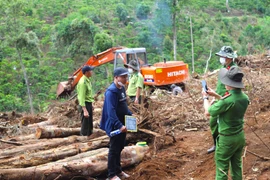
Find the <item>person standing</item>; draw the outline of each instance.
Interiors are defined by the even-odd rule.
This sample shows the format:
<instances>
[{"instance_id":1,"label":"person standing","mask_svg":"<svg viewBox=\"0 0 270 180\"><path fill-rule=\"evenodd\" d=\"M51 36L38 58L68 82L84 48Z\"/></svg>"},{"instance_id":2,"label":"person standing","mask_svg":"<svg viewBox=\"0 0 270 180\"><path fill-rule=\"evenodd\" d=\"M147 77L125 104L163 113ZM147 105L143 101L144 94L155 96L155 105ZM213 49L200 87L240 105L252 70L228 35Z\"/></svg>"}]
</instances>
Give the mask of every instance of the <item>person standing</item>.
<instances>
[{"instance_id":1,"label":"person standing","mask_svg":"<svg viewBox=\"0 0 270 180\"><path fill-rule=\"evenodd\" d=\"M80 134L83 136L89 136L92 134L93 130L93 108L92 103L94 102L92 86L91 81L92 72L94 68L94 67L86 65L82 69L83 76L80 79L77 85L77 91L79 104L81 108L81 129Z\"/></svg>"},{"instance_id":2,"label":"person standing","mask_svg":"<svg viewBox=\"0 0 270 180\"><path fill-rule=\"evenodd\" d=\"M127 90L127 94L133 103L137 104L141 102L141 95L144 84L144 79L141 73L140 74L140 69L136 60L132 60L128 63L130 64L125 64L125 67L128 68L128 71L131 75L129 80L129 84Z\"/></svg>"},{"instance_id":3,"label":"person standing","mask_svg":"<svg viewBox=\"0 0 270 180\"><path fill-rule=\"evenodd\" d=\"M125 87L124 87L127 81L128 77L128 69L120 67L114 70L114 80L112 84L108 87L105 93L105 98L103 106L102 115L100 124L100 128L105 131L110 138L109 152L108 157L108 179L113 180L117 180L127 178L131 176L122 171L121 164L121 152L125 146L126 134L127 130L125 124L125 115L132 115L131 111L128 108ZM119 130L122 132L119 134L114 136L110 136L110 133L115 130Z\"/></svg>"},{"instance_id":4,"label":"person standing","mask_svg":"<svg viewBox=\"0 0 270 180\"><path fill-rule=\"evenodd\" d=\"M225 68L229 70L232 67L237 65L234 62L234 58L238 57L237 56L235 52L233 51L232 47L228 46L223 46L220 51L215 54L220 57L219 58L222 68ZM207 150L207 153L211 153L215 151L216 143L216 139L218 135L218 130L217 117L213 116L211 116L210 119L210 126L211 132L213 139L214 145ZM227 92L224 84L221 83L220 80L218 80L216 90L217 94L218 94L221 96L223 96L227 94Z\"/></svg>"},{"instance_id":5,"label":"person standing","mask_svg":"<svg viewBox=\"0 0 270 180\"><path fill-rule=\"evenodd\" d=\"M246 111L249 104L249 100L248 96L241 91L244 87L242 80L244 75L241 71L237 66L234 66L229 69L223 68L219 71L219 79L225 86L228 91L228 94L222 97L217 93L210 89L206 92L202 91L204 102L205 115L210 116L218 116L218 132L219 134L216 141L215 161L216 165L216 180L228 180L228 171L230 166L230 173L233 179L238 180L242 180L242 151L245 145L245 137L243 129L244 119L244 115ZM211 105L208 99L209 95L214 97L219 100L215 103Z\"/></svg>"}]
</instances>

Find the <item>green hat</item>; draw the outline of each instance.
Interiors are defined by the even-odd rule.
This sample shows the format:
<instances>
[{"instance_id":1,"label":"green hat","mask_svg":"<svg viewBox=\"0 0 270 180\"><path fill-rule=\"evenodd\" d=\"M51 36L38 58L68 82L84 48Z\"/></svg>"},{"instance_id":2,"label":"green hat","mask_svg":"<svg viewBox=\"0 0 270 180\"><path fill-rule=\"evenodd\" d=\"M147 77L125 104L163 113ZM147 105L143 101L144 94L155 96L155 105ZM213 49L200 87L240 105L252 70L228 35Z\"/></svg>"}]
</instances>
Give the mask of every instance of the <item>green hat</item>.
<instances>
[{"instance_id":1,"label":"green hat","mask_svg":"<svg viewBox=\"0 0 270 180\"><path fill-rule=\"evenodd\" d=\"M129 67L137 71L141 70L140 69L138 63L137 64L136 60L131 60L128 64L124 64L124 65L127 69Z\"/></svg>"},{"instance_id":2,"label":"green hat","mask_svg":"<svg viewBox=\"0 0 270 180\"><path fill-rule=\"evenodd\" d=\"M242 82L242 79L244 75L241 71L239 67L235 66L232 66L228 71L226 68L222 68L219 72L218 76L222 84L230 86L236 88L244 88L244 86Z\"/></svg>"},{"instance_id":3,"label":"green hat","mask_svg":"<svg viewBox=\"0 0 270 180\"><path fill-rule=\"evenodd\" d=\"M232 59L237 57L237 54L233 51L232 47L228 46L223 46L219 52L217 53L215 53L215 55L223 57L231 58Z\"/></svg>"}]
</instances>

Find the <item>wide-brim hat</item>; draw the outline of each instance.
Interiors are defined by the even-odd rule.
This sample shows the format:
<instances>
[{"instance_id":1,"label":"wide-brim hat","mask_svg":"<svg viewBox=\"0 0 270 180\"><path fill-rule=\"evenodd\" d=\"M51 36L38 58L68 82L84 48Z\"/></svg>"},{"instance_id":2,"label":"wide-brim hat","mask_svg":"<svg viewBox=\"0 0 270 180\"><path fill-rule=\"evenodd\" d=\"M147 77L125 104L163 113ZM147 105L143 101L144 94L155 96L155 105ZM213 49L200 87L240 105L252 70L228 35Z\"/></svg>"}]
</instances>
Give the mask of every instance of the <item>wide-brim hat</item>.
<instances>
[{"instance_id":1,"label":"wide-brim hat","mask_svg":"<svg viewBox=\"0 0 270 180\"><path fill-rule=\"evenodd\" d=\"M228 46L223 46L219 52L215 53L215 55L223 57L231 58L232 59L237 57L237 54L233 51L232 47Z\"/></svg>"},{"instance_id":2,"label":"wide-brim hat","mask_svg":"<svg viewBox=\"0 0 270 180\"><path fill-rule=\"evenodd\" d=\"M139 71L140 70L137 62L135 61L137 60L131 60L128 64L124 64L124 65L127 69L129 67L137 71Z\"/></svg>"},{"instance_id":3,"label":"wide-brim hat","mask_svg":"<svg viewBox=\"0 0 270 180\"><path fill-rule=\"evenodd\" d=\"M222 83L231 87L238 88L244 88L244 86L242 82L242 79L244 75L241 71L239 67L235 66L232 66L228 71L226 68L222 68L219 72L218 76L221 82Z\"/></svg>"}]
</instances>

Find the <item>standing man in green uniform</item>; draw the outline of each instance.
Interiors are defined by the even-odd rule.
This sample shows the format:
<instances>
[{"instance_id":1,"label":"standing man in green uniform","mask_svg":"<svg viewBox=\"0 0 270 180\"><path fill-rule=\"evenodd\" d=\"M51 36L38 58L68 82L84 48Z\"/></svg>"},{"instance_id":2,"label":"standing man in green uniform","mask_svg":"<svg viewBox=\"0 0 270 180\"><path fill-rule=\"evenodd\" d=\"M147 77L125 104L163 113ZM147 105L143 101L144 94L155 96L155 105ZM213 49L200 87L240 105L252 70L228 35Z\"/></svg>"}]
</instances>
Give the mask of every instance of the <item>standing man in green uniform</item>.
<instances>
[{"instance_id":1,"label":"standing man in green uniform","mask_svg":"<svg viewBox=\"0 0 270 180\"><path fill-rule=\"evenodd\" d=\"M220 62L223 67L229 70L232 66L236 66L236 65L233 60L238 56L236 54L230 46L223 46L221 49L216 55L220 57ZM215 151L216 141L216 139L218 135L218 130L217 117L213 116L211 116L210 119L210 127L213 139L214 145L206 151L208 152L206 153L211 153ZM220 95L221 96L223 96L227 94L227 92L224 84L221 83L220 80L218 80L216 89L216 93Z\"/></svg>"},{"instance_id":2,"label":"standing man in green uniform","mask_svg":"<svg viewBox=\"0 0 270 180\"><path fill-rule=\"evenodd\" d=\"M218 117L218 130L219 134L217 138L216 145L215 157L216 169L216 180L228 180L228 171L230 165L230 173L233 180L242 180L242 157L241 157L243 148L245 145L245 137L243 129L244 119L243 121L244 115L248 106L249 102L248 96L240 90L245 87L242 82L243 73L241 71L237 66L233 66L228 71L225 67L219 71L219 79L225 86L229 93L222 97L211 89L206 92L202 92L204 101L205 114L209 116L214 116ZM211 105L208 99L208 95L213 96L217 99L219 99L217 102Z\"/></svg>"},{"instance_id":3,"label":"standing man in green uniform","mask_svg":"<svg viewBox=\"0 0 270 180\"><path fill-rule=\"evenodd\" d=\"M125 64L125 67L129 69L128 70L131 75L129 81L128 89L127 90L127 94L133 103L137 104L141 102L141 94L144 84L144 79L141 73L140 74L140 69L136 60L132 60L128 63L130 64Z\"/></svg>"},{"instance_id":4,"label":"standing man in green uniform","mask_svg":"<svg viewBox=\"0 0 270 180\"><path fill-rule=\"evenodd\" d=\"M80 79L77 85L77 89L78 97L79 104L81 108L81 130L80 134L83 136L89 136L92 134L93 130L93 109L92 102L94 102L93 92L91 82L92 71L94 68L95 67L85 65L82 69L83 76Z\"/></svg>"}]
</instances>

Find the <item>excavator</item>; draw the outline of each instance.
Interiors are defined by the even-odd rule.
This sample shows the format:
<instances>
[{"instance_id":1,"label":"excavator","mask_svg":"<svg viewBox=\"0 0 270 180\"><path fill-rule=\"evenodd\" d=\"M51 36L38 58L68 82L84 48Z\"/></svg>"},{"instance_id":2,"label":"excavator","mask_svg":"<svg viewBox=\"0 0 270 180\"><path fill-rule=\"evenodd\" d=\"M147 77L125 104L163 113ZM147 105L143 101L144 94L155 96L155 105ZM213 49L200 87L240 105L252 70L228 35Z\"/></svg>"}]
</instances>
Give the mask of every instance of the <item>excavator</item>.
<instances>
[{"instance_id":1,"label":"excavator","mask_svg":"<svg viewBox=\"0 0 270 180\"><path fill-rule=\"evenodd\" d=\"M164 58L163 62L159 62L152 65L148 63L146 53L146 48L133 48L117 47L113 47L101 53L91 56L86 63L74 72L73 75L68 78L68 81L62 82L59 83L57 89L57 97L61 97L65 96L70 95L75 88L78 82L83 75L81 70L83 66L87 65L95 67L108 63L114 63L114 68L120 67L124 67L124 64L128 64L132 60L136 60L142 74L144 78L144 85L149 86L161 88L168 87L173 84L182 84L188 77L188 65L182 61L167 61Z\"/></svg>"}]
</instances>

